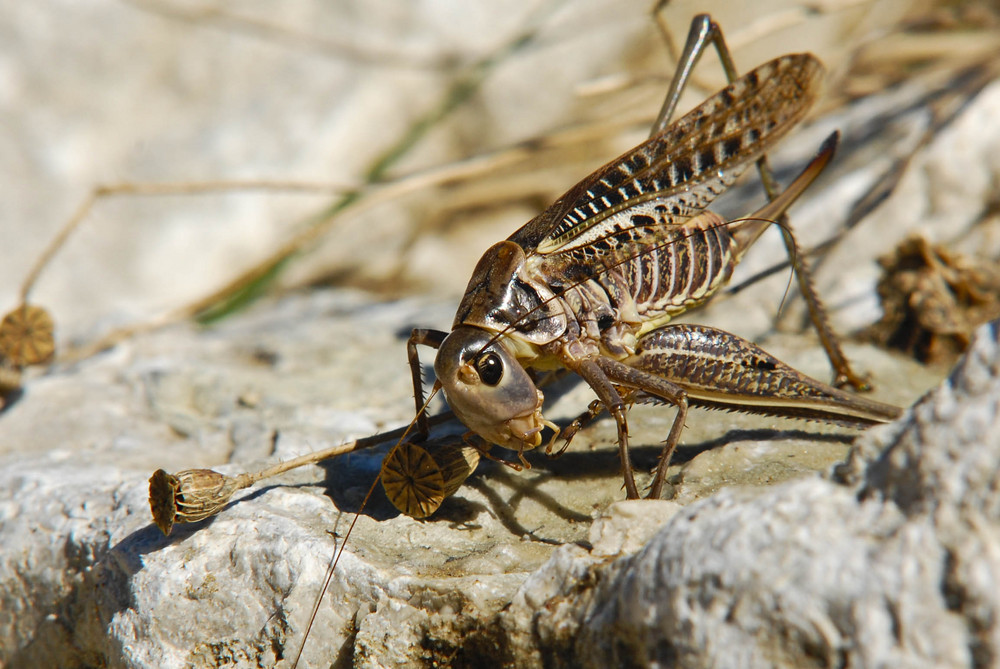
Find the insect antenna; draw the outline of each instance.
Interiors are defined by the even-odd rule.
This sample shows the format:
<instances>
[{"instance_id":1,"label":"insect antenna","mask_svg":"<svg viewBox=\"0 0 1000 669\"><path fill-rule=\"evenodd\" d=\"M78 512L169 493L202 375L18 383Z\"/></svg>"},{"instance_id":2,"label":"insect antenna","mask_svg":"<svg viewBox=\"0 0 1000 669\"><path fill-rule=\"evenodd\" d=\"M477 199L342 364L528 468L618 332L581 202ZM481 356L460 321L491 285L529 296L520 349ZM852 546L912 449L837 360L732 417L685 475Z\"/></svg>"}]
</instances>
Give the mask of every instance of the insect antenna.
<instances>
[{"instance_id":1,"label":"insect antenna","mask_svg":"<svg viewBox=\"0 0 1000 669\"><path fill-rule=\"evenodd\" d=\"M755 284L788 269L794 269L794 260L800 251L799 247L795 246L792 251L792 257L774 264L753 274L736 284L728 286L724 291L727 297L736 295ZM801 252L802 256L807 258L820 255L832 246L832 242L836 242L842 233L838 234L814 246L806 252ZM789 226L781 226L788 234L792 234ZM740 219L743 220L762 220L756 218ZM778 221L769 221L775 224L780 225ZM786 289L787 294L791 289Z\"/></svg>"},{"instance_id":2,"label":"insect antenna","mask_svg":"<svg viewBox=\"0 0 1000 669\"><path fill-rule=\"evenodd\" d=\"M296 668L303 652L312 627L340 559L343 554L349 539L362 513L367 506L369 501L381 479L382 475L380 471L375 478L364 497L358 510L355 514L339 547L336 549L326 572L321 590L315 601L301 642L292 664L292 669ZM388 460L399 449L416 425L419 417L425 413L432 399L441 388L440 382L436 382L427 398L396 443L385 456Z\"/></svg>"},{"instance_id":3,"label":"insect antenna","mask_svg":"<svg viewBox=\"0 0 1000 669\"><path fill-rule=\"evenodd\" d=\"M789 259L775 265L771 268L755 274L728 292L734 294L785 269L794 270L795 261L801 251L790 224L780 216L776 219L772 219L755 216L748 216L735 219L724 223L723 225L757 221L775 226L781 229L793 242L786 251L792 255ZM778 307L776 316L780 314L786 302L790 295L793 277L792 271L790 272Z\"/></svg>"}]
</instances>

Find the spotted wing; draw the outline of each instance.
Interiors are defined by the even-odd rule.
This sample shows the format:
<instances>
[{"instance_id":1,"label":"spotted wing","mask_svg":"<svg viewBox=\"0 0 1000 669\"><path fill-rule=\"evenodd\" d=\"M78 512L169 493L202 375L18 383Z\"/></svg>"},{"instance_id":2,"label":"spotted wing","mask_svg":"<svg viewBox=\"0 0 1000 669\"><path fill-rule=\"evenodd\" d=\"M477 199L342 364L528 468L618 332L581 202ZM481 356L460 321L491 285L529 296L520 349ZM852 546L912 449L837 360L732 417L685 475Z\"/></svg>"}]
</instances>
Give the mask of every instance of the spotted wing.
<instances>
[{"instance_id":1,"label":"spotted wing","mask_svg":"<svg viewBox=\"0 0 1000 669\"><path fill-rule=\"evenodd\" d=\"M641 246L642 226L648 225L649 216L616 215L627 210L653 208L666 215L655 218L678 224L702 211L754 161L795 125L803 116L817 95L823 66L810 53L781 56L750 71L655 136L594 172L509 238L530 254L549 255L593 245L604 246L605 240L626 236Z\"/></svg>"}]
</instances>

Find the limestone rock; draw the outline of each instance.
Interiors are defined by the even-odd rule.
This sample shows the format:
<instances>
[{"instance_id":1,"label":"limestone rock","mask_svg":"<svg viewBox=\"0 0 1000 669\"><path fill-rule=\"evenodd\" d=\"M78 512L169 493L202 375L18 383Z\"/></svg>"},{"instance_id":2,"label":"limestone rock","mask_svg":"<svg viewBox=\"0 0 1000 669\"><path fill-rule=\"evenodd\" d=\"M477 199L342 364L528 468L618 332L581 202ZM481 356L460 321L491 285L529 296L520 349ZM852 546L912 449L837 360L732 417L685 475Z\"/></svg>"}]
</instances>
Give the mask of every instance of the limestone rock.
<instances>
[{"instance_id":1,"label":"limestone rock","mask_svg":"<svg viewBox=\"0 0 1000 669\"><path fill-rule=\"evenodd\" d=\"M838 428L693 410L671 476L673 501L623 504L613 426L599 421L558 461L530 453L531 470L518 472L488 462L426 523L399 516L378 493L359 518L315 620L300 666L491 663L592 666L670 662L683 666L988 665L1000 656L998 636L997 331L985 328L951 378L894 425L867 432L834 478L814 474L840 461L856 433ZM329 564L376 475L385 447L309 468L242 492L215 518L162 535L151 523L145 491L152 470L211 467L228 474L404 424L413 416L403 340L412 326L448 327L455 295L393 301L340 287L273 297L209 329L181 323L125 341L96 357L26 375L23 394L0 414L0 657L3 666L201 667L289 665L301 643ZM263 64L274 45L172 22L146 8L80 5L64 16L24 3L24 25L72 26L74 39L107 33L80 27L118 25L116 11L129 11L128 43L100 42L92 53L54 29L26 62L45 77L36 83L23 77L1 91L20 110L12 161L11 224L3 226L5 294L9 302L43 236L35 221L58 221L106 175L163 180L189 176L258 176L271 168L352 180L437 97L409 97L412 92L442 93L451 73L353 70L339 63L324 88L289 73L327 72L328 59L315 68L315 44ZM880 94L816 121L772 157L786 183L833 128L845 130L837 161L791 215L809 245L833 236L861 197L900 177L898 189L847 235L819 269L819 283L840 331L875 320L874 259L920 224L969 248L995 253L995 216L988 207L998 175L1000 87L994 83L965 105L968 92L911 85ZM158 311L151 303L183 304L277 244L277 228L305 212L302 203L277 212L226 199L193 217L186 206L151 221L145 242L129 233L149 212L136 202L105 213L114 223L83 234L38 289L53 302L58 336L77 340ZM599 22L604 38L571 64L608 66L615 52L634 52L639 17L605 22L573 13L536 44L535 58L515 58L465 114L454 137L443 132L400 170L424 168L494 146L551 131L552 122L525 121L523 100L540 87L523 73L539 68L563 88L540 97L548 120L596 103L577 100L558 49ZM451 224L483 202L464 191L442 206L429 234L402 225L420 208L391 203L344 222L343 245L321 256L327 273L362 267L371 281L476 262L476 252L527 219L555 186L532 183L502 219L503 234ZM802 371L824 378L829 367L803 327L773 326L787 277L774 277L700 311L696 318L756 340ZM881 399L907 406L945 374L854 343L847 354L874 377ZM650 469L674 414L665 407L639 407L630 416L638 468ZM593 397L587 388L566 384L548 393L556 419L574 416ZM466 24L443 26L453 53L479 57L484 51ZM737 281L785 256L776 236L749 255ZM385 102L384 90L411 116L388 119L367 105L330 109L331 99ZM239 109L274 108L233 125L227 112L215 126L214 97L240 99ZM426 54L434 39L396 44L412 17L394 18L390 54ZM223 87L197 67L209 62L251 64L244 79L225 76ZM932 132L931 106L942 97L956 104L954 121ZM152 41L168 47L162 68L130 60ZM191 88L207 91L189 124L173 129ZM295 15L295 32L305 34L328 19L319 7ZM102 66L94 84L85 65L112 61L136 68L138 80ZM83 123L76 100L87 100L85 113L122 132L111 138ZM211 272L194 276L191 246L211 252ZM602 146L604 160L642 134L633 129ZM234 209L248 227L230 230L208 225ZM460 291L467 271L427 280ZM66 115L33 112L49 99L66 104ZM557 185L561 191L602 162L594 160ZM295 114L294 88L315 99L308 109ZM174 84L161 99L146 96L162 77ZM208 60L190 38L211 33ZM477 13L482 35L495 36L497 24ZM58 78L68 71L88 85L74 89ZM137 115L136 100L167 116ZM265 74L281 86L266 91L258 83ZM522 17L503 16L513 35ZM321 147L300 160L301 144Z\"/></svg>"},{"instance_id":2,"label":"limestone rock","mask_svg":"<svg viewBox=\"0 0 1000 669\"><path fill-rule=\"evenodd\" d=\"M822 479L805 479L766 490L729 489L681 509L640 552L606 565L574 548L562 550L524 584L500 619L515 646L537 666L679 666L683 667L920 666L980 666L997 657L1000 630L996 614L1000 599L1000 533L996 501L997 465L1000 460L1000 323L991 323L980 330L970 351L947 381L917 404L896 424L868 431L855 447L855 460L873 448L880 455L863 470L862 483L852 487Z\"/></svg>"}]
</instances>

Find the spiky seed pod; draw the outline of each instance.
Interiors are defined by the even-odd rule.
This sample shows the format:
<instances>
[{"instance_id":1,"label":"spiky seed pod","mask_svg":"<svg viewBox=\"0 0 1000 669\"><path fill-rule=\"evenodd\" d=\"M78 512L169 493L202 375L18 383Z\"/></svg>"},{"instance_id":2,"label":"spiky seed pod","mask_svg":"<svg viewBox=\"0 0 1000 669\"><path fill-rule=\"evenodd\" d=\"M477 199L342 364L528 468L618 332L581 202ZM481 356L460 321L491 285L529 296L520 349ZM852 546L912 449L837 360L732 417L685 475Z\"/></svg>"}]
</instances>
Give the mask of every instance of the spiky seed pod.
<instances>
[{"instance_id":1,"label":"spiky seed pod","mask_svg":"<svg viewBox=\"0 0 1000 669\"><path fill-rule=\"evenodd\" d=\"M0 355L16 368L45 363L51 360L55 352L54 333L54 324L46 309L32 305L23 304L6 315L0 324Z\"/></svg>"},{"instance_id":2,"label":"spiky seed pod","mask_svg":"<svg viewBox=\"0 0 1000 669\"><path fill-rule=\"evenodd\" d=\"M244 475L237 477L229 477L209 469L195 469L185 470L172 475L159 468L151 477L149 481L150 506L154 522L165 535L169 535L174 523L187 523L202 520L217 513L224 508L234 493L250 484L249 478Z\"/></svg>"},{"instance_id":3,"label":"spiky seed pod","mask_svg":"<svg viewBox=\"0 0 1000 669\"><path fill-rule=\"evenodd\" d=\"M434 512L444 499L444 479L439 465L429 453L419 445L408 442L400 443L384 460L381 471L382 484L387 496L394 506L403 513L417 519L425 518Z\"/></svg>"}]
</instances>

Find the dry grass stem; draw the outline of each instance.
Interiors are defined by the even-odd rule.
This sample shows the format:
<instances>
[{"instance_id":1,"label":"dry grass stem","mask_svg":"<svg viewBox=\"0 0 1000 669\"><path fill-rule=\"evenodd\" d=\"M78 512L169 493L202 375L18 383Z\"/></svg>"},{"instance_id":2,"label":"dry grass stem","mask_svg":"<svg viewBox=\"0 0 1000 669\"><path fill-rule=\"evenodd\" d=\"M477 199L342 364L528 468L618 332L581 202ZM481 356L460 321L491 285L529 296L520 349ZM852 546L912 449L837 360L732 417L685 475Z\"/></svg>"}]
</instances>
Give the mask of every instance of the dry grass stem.
<instances>
[{"instance_id":1,"label":"dry grass stem","mask_svg":"<svg viewBox=\"0 0 1000 669\"><path fill-rule=\"evenodd\" d=\"M200 182L175 182L153 183L126 182L96 186L37 258L21 285L21 301L26 302L40 274L55 255L63 246L70 235L89 214L100 200L116 196L143 196L192 195L236 191L273 191L312 194L344 193L358 186L281 180L216 180Z\"/></svg>"},{"instance_id":2,"label":"dry grass stem","mask_svg":"<svg viewBox=\"0 0 1000 669\"><path fill-rule=\"evenodd\" d=\"M127 4L155 15L201 27L212 27L227 33L251 36L306 52L316 53L340 60L347 60L361 64L406 69L428 70L448 67L451 59L445 54L434 54L426 55L378 50L368 46L361 48L349 42L338 40L324 33L318 34L232 11L219 7L189 9L179 4L146 0L126 0Z\"/></svg>"}]
</instances>

